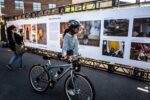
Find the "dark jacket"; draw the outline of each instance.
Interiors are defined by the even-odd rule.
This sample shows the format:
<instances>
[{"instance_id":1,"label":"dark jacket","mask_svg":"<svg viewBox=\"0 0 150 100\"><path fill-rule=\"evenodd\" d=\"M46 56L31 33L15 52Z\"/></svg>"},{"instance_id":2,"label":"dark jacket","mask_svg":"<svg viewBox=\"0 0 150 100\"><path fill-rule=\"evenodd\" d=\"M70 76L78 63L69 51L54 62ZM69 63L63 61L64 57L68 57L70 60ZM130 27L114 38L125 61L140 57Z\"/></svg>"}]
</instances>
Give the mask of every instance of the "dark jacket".
<instances>
[{"instance_id":1,"label":"dark jacket","mask_svg":"<svg viewBox=\"0 0 150 100\"><path fill-rule=\"evenodd\" d=\"M7 32L8 36L9 46L11 50L15 51L15 43L17 43L19 45L23 43L23 36L21 36L14 32L10 31ZM15 41L13 38L13 33L14 35Z\"/></svg>"}]
</instances>

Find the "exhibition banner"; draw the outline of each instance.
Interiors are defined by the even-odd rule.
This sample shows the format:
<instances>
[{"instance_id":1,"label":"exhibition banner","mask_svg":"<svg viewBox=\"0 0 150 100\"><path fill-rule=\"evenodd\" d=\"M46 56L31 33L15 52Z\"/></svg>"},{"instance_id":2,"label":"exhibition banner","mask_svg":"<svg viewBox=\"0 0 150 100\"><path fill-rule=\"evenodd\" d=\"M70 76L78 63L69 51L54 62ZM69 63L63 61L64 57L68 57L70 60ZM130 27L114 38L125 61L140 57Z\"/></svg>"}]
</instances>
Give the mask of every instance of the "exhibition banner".
<instances>
[{"instance_id":1,"label":"exhibition banner","mask_svg":"<svg viewBox=\"0 0 150 100\"><path fill-rule=\"evenodd\" d=\"M87 4L86 8L81 8L81 5L74 5L66 6L65 11L70 12L76 11L73 13L69 13L57 15L44 16L36 18L27 19L23 19L12 21L7 22L7 26L16 25L19 31L23 34L26 47L27 46L37 48L44 49L52 51L61 52L62 50L62 46L64 34L67 28L69 27L67 23L68 21L73 19L79 21L81 24L80 31L77 35L80 44L79 49L80 54L84 57L92 58L93 59L107 61L127 65L135 67L146 68L150 68L150 37L150 15L149 11L150 7L144 7L120 9L112 9L106 10L108 9L94 10L90 11L96 4ZM82 9L89 9L89 11L79 12ZM44 14L49 12L44 11Z\"/></svg>"}]
</instances>

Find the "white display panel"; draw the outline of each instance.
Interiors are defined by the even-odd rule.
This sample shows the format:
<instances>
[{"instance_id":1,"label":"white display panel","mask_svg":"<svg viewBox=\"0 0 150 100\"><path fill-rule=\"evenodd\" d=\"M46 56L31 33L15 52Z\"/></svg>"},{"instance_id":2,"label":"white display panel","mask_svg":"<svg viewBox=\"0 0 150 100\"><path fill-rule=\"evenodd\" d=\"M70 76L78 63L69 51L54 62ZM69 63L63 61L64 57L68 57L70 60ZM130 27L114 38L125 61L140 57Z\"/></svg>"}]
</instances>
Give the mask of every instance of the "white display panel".
<instances>
[{"instance_id":1,"label":"white display panel","mask_svg":"<svg viewBox=\"0 0 150 100\"><path fill-rule=\"evenodd\" d=\"M25 19L14 21L8 22L8 26L13 24L17 26L19 28L23 28L24 32L25 40L25 44L28 46L38 48L46 49L48 50L61 52L60 43L60 41L64 28L67 27L65 23L72 19L74 19L80 21L85 27L87 31L80 36L79 39L80 42L79 51L83 57L93 58L94 59L107 61L128 65L135 67L146 68L150 68L150 63L149 65L150 59L150 23L150 15L149 11L150 7L138 7L140 8L113 9L105 10L101 10L81 12L59 15L55 15L43 17L29 19ZM31 24L31 31L30 35L27 35L28 31L25 32L25 26L29 26L29 28ZM37 33L38 29L38 28L42 30L42 32ZM41 36L41 41L39 41L39 36ZM45 34L44 36L40 34Z\"/></svg>"}]
</instances>

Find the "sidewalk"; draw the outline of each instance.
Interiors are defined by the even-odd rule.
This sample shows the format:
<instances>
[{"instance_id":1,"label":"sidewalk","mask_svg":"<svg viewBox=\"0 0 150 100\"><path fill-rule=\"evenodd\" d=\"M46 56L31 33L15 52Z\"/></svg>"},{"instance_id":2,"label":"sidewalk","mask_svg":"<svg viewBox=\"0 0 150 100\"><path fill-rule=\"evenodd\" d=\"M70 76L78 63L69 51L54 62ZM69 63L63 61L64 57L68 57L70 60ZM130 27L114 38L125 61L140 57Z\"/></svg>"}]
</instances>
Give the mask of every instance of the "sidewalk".
<instances>
[{"instance_id":1,"label":"sidewalk","mask_svg":"<svg viewBox=\"0 0 150 100\"><path fill-rule=\"evenodd\" d=\"M64 78L60 81L53 90L49 89L45 94L39 94L34 91L33 90L30 85L28 76L30 67L34 64L42 63L46 63L45 62L42 58L42 57L26 53L23 58L24 59L24 63L26 66L26 68L20 70L15 68L13 71L9 71L5 66L7 63L10 57L12 52L10 50L9 52L7 48L1 48L1 45L0 48L0 100L66 100L66 97L64 93L64 87L63 89L64 83ZM144 87L146 84L142 82L135 80L131 79L127 77L114 74L111 74L107 72L97 70L84 67L83 66L82 71L82 72L88 76L92 82L95 88L96 94L96 100L150 100L150 93L142 92L144 91L137 90L137 87ZM54 64L63 63L63 62L52 60L53 65ZM14 66L16 67L19 66L17 62Z\"/></svg>"}]
</instances>

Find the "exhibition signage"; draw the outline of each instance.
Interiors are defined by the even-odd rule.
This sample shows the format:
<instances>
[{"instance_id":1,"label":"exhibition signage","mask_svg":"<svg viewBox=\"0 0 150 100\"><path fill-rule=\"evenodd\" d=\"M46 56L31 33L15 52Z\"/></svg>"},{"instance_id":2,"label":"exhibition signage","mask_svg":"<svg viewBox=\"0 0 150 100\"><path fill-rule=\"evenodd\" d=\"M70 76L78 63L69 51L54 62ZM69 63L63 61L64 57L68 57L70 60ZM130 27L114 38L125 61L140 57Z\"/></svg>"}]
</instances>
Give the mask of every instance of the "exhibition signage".
<instances>
[{"instance_id":1,"label":"exhibition signage","mask_svg":"<svg viewBox=\"0 0 150 100\"><path fill-rule=\"evenodd\" d=\"M41 11L37 12L29 13L19 16L14 17L14 19L19 19L19 20L8 21L8 26L13 24L16 25L19 30L23 30L25 45L31 47L49 50L58 52L62 52L60 43L61 45L62 36L64 32L68 27L67 22L72 19L78 20L84 27L78 35L79 43L80 43L79 50L82 56L94 59L108 61L131 66L136 67L146 68L150 68L150 27L149 25L150 21L149 6L145 7L132 8L128 9L128 8L124 9L94 10L90 9L96 9L97 3L86 3L86 7L84 4L66 6L64 10L62 7L61 11L65 10L64 11L68 14L59 14L59 9L54 9ZM85 8L91 11L82 12ZM21 20L19 17L26 18ZM35 15L39 18L34 18ZM44 15L50 15L48 16L42 16ZM68 13L73 12L75 13Z\"/></svg>"}]
</instances>

